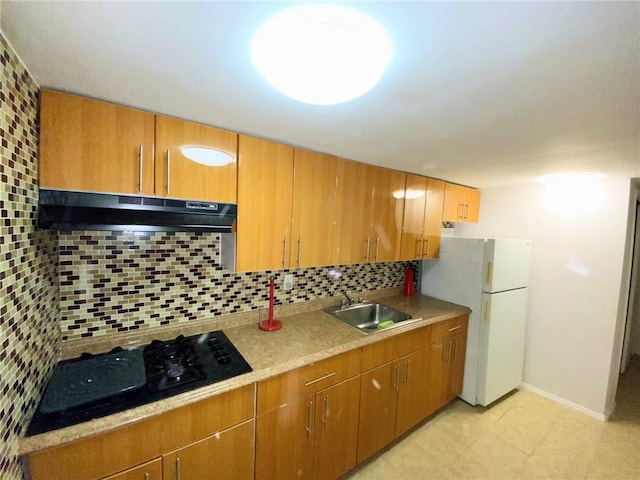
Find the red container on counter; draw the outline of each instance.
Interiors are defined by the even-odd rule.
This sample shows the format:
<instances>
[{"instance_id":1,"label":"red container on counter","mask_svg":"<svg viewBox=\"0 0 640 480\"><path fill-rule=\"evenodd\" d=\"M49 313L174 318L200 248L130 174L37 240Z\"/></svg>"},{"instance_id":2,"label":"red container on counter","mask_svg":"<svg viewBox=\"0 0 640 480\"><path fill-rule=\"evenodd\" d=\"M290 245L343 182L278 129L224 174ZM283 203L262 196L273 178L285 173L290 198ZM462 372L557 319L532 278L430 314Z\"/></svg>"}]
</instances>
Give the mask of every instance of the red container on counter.
<instances>
[{"instance_id":1,"label":"red container on counter","mask_svg":"<svg viewBox=\"0 0 640 480\"><path fill-rule=\"evenodd\" d=\"M414 292L413 284L414 280L414 272L413 268L409 267L405 270L405 274L404 295L407 296L412 296Z\"/></svg>"}]
</instances>

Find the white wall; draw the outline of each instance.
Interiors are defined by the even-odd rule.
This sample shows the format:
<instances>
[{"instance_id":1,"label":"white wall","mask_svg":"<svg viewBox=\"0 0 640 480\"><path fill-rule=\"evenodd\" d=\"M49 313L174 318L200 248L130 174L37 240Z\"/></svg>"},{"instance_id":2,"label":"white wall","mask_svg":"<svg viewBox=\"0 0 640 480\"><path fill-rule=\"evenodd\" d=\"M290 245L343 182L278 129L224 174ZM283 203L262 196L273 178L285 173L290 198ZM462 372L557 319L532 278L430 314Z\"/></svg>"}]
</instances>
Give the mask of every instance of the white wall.
<instances>
[{"instance_id":1,"label":"white wall","mask_svg":"<svg viewBox=\"0 0 640 480\"><path fill-rule=\"evenodd\" d=\"M482 191L480 220L478 224L456 224L455 236L525 238L532 240L532 262L524 374L524 382L600 414L607 414L607 390L617 332L618 307L623 269L630 187L630 179L605 179L582 199L579 194L548 202L547 189L541 184L486 189Z\"/></svg>"}]
</instances>

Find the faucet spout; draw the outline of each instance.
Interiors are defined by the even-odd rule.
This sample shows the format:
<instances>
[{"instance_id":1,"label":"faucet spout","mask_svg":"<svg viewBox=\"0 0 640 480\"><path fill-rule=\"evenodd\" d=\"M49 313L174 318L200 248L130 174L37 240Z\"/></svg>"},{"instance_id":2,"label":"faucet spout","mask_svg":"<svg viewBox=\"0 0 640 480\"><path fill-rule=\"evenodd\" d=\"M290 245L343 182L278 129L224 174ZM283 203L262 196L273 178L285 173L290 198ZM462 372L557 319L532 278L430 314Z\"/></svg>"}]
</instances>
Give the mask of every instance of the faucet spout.
<instances>
[{"instance_id":1,"label":"faucet spout","mask_svg":"<svg viewBox=\"0 0 640 480\"><path fill-rule=\"evenodd\" d=\"M339 291L346 299L346 303L345 305L344 300L342 301L343 305L343 306L348 305L352 305L353 303L353 302L349 296L348 297L347 293L342 290L339 290Z\"/></svg>"}]
</instances>

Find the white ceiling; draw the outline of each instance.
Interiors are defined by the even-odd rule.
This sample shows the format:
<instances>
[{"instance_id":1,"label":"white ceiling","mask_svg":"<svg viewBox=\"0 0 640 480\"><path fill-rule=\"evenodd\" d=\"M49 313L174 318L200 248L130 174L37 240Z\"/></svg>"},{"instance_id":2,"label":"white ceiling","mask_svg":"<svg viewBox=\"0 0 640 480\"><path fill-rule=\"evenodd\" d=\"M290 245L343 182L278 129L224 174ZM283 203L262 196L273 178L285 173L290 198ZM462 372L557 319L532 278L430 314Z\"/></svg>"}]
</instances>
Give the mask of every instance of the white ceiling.
<instances>
[{"instance_id":1,"label":"white ceiling","mask_svg":"<svg viewBox=\"0 0 640 480\"><path fill-rule=\"evenodd\" d=\"M252 34L265 18L295 3L275 2L1 2L1 29L41 86L60 89L289 143L353 159L479 187L524 183L544 174L569 171L591 171L610 176L640 176L640 2L441 3L419 2L350 2L385 25L394 43L394 56L380 84L367 95L339 106L306 106L275 91L259 77L248 58Z\"/></svg>"}]
</instances>

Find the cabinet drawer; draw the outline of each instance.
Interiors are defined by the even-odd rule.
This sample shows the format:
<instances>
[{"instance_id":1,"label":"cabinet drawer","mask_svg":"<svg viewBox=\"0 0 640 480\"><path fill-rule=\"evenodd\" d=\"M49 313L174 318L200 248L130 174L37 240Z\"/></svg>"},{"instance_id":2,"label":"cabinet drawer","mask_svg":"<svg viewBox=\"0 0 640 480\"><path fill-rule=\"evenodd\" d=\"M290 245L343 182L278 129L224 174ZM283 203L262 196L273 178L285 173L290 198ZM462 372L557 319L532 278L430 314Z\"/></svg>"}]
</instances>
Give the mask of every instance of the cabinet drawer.
<instances>
[{"instance_id":1,"label":"cabinet drawer","mask_svg":"<svg viewBox=\"0 0 640 480\"><path fill-rule=\"evenodd\" d=\"M461 316L433 324L432 327L431 342L434 343L446 338L466 332L468 316L466 315Z\"/></svg>"},{"instance_id":2,"label":"cabinet drawer","mask_svg":"<svg viewBox=\"0 0 640 480\"><path fill-rule=\"evenodd\" d=\"M170 451L206 437L210 435L253 418L254 392L254 385L252 384L227 392L223 393L165 413L160 416L161 426L160 442L163 452Z\"/></svg>"},{"instance_id":3,"label":"cabinet drawer","mask_svg":"<svg viewBox=\"0 0 640 480\"><path fill-rule=\"evenodd\" d=\"M104 478L101 480L162 480L162 458L157 459L152 461L125 471L115 475Z\"/></svg>"},{"instance_id":4,"label":"cabinet drawer","mask_svg":"<svg viewBox=\"0 0 640 480\"><path fill-rule=\"evenodd\" d=\"M329 386L336 384L360 373L362 354L360 348L304 366L258 383L257 413L260 414L277 408L285 402L297 400Z\"/></svg>"},{"instance_id":5,"label":"cabinet drawer","mask_svg":"<svg viewBox=\"0 0 640 480\"><path fill-rule=\"evenodd\" d=\"M429 345L431 341L431 326L424 327L400 334L373 344L363 347L362 367L362 371L366 371L391 361Z\"/></svg>"}]
</instances>

